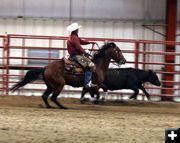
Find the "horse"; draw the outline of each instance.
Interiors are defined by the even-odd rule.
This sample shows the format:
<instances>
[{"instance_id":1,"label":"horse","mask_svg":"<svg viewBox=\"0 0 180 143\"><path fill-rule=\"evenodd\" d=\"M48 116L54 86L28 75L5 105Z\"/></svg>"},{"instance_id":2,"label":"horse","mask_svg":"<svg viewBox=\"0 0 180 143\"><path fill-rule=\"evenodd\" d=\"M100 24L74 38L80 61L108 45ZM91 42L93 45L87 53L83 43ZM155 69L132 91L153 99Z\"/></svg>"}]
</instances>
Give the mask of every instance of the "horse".
<instances>
[{"instance_id":1,"label":"horse","mask_svg":"<svg viewBox=\"0 0 180 143\"><path fill-rule=\"evenodd\" d=\"M136 99L138 94L139 94L139 89L141 89L143 91L149 101L150 94L149 96L149 94L146 90L143 85L146 82L148 82L156 86L160 86L161 84L157 75L154 71L150 70L143 70L132 68L119 68L113 69L111 68L107 70L103 83L104 84L106 88L102 87L98 87L101 88L105 91L110 90L111 90L130 89L134 91L134 94L130 96L130 99ZM84 103L84 95L88 92L86 91L82 91L81 98L81 103ZM91 98L92 97L94 97L94 94L100 94L93 91L90 91ZM100 97L96 97L97 100Z\"/></svg>"},{"instance_id":2,"label":"horse","mask_svg":"<svg viewBox=\"0 0 180 143\"><path fill-rule=\"evenodd\" d=\"M58 96L61 92L64 86L65 85L69 85L73 87L83 87L84 75L78 75L71 73L67 72L66 67L66 61L63 57L62 59L54 61L53 62L48 64L45 68L39 69L35 69L28 71L23 79L13 86L10 90L14 91L27 84L35 80L41 75L43 76L43 79L47 87L47 88L44 93L43 92L42 98L47 108L54 108L49 104L48 99L50 94L52 94L51 98L50 98L52 102L54 102L59 108L64 109L68 109L60 103L57 99ZM103 83L104 77L110 63L111 59L115 61L118 64L125 64L126 60L118 46L113 42L109 42L111 43L106 43L99 49L95 52L92 58L92 60L94 63L96 67L95 71L93 72L92 81L95 84L97 84L97 87L90 88L86 91L94 90L97 91L98 87L99 86Z\"/></svg>"}]
</instances>

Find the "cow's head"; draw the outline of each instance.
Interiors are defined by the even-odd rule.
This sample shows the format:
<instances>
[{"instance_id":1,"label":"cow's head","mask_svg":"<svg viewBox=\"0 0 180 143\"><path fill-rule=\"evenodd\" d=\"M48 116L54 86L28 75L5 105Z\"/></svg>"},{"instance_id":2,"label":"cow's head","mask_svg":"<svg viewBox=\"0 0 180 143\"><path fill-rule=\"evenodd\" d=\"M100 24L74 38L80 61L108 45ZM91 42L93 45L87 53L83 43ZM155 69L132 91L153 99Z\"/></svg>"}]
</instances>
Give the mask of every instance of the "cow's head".
<instances>
[{"instance_id":1,"label":"cow's head","mask_svg":"<svg viewBox=\"0 0 180 143\"><path fill-rule=\"evenodd\" d=\"M150 70L147 72L149 72L148 81L149 82L154 85L158 86L162 85L161 84L157 75L154 71Z\"/></svg>"}]
</instances>

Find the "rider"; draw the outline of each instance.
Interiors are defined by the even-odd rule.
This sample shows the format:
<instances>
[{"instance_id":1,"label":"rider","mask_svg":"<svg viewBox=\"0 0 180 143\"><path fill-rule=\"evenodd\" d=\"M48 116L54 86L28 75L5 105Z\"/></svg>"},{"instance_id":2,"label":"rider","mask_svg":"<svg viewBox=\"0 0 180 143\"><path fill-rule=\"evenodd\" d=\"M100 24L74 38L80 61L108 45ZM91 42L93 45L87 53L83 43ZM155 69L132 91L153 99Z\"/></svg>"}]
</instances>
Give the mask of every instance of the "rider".
<instances>
[{"instance_id":1,"label":"rider","mask_svg":"<svg viewBox=\"0 0 180 143\"><path fill-rule=\"evenodd\" d=\"M71 33L68 38L67 44L67 48L68 52L69 53L71 58L78 62L85 70L84 83L84 87L88 88L96 85L92 84L92 73L94 69L95 71L95 66L93 62L87 57L84 55L89 54L90 54L89 50L84 50L81 46L81 45L94 44L96 43L94 42L92 42L79 38L78 33L79 28L83 27L77 23L73 23L67 27L67 31L71 32Z\"/></svg>"}]
</instances>

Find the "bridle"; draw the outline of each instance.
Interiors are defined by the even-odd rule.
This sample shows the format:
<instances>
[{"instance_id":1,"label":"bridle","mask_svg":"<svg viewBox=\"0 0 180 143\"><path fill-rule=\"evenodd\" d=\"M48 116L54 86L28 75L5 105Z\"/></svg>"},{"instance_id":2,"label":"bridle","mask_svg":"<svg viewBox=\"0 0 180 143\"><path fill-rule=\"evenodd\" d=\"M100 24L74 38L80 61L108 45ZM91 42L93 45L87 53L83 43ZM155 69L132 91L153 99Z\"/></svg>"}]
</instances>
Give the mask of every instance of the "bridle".
<instances>
[{"instance_id":1,"label":"bridle","mask_svg":"<svg viewBox=\"0 0 180 143\"><path fill-rule=\"evenodd\" d=\"M94 49L95 45L99 48L97 49L100 49L100 46L96 43L94 44L92 44L92 48L90 50L90 54L91 58L93 56L91 54ZM118 66L119 68L122 64L115 63L113 62L112 64ZM117 52L119 51L115 49Z\"/></svg>"},{"instance_id":2,"label":"bridle","mask_svg":"<svg viewBox=\"0 0 180 143\"><path fill-rule=\"evenodd\" d=\"M122 63L118 64L120 63L113 62L112 64L117 66L120 67L121 67ZM119 50L115 49L114 48L115 52L117 52L118 53L120 49L121 52L120 48Z\"/></svg>"}]
</instances>

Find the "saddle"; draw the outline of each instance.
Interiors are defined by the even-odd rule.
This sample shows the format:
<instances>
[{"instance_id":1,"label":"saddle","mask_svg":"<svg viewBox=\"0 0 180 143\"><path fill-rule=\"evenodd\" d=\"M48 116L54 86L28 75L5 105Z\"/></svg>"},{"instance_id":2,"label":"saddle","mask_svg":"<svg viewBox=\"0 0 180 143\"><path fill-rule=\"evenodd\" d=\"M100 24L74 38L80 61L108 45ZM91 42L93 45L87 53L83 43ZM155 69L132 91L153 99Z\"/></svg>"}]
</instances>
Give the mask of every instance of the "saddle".
<instances>
[{"instance_id":1,"label":"saddle","mask_svg":"<svg viewBox=\"0 0 180 143\"><path fill-rule=\"evenodd\" d=\"M76 61L69 57L64 57L63 60L65 64L65 72L69 74L78 75L83 75L84 74L84 70L80 64Z\"/></svg>"}]
</instances>

